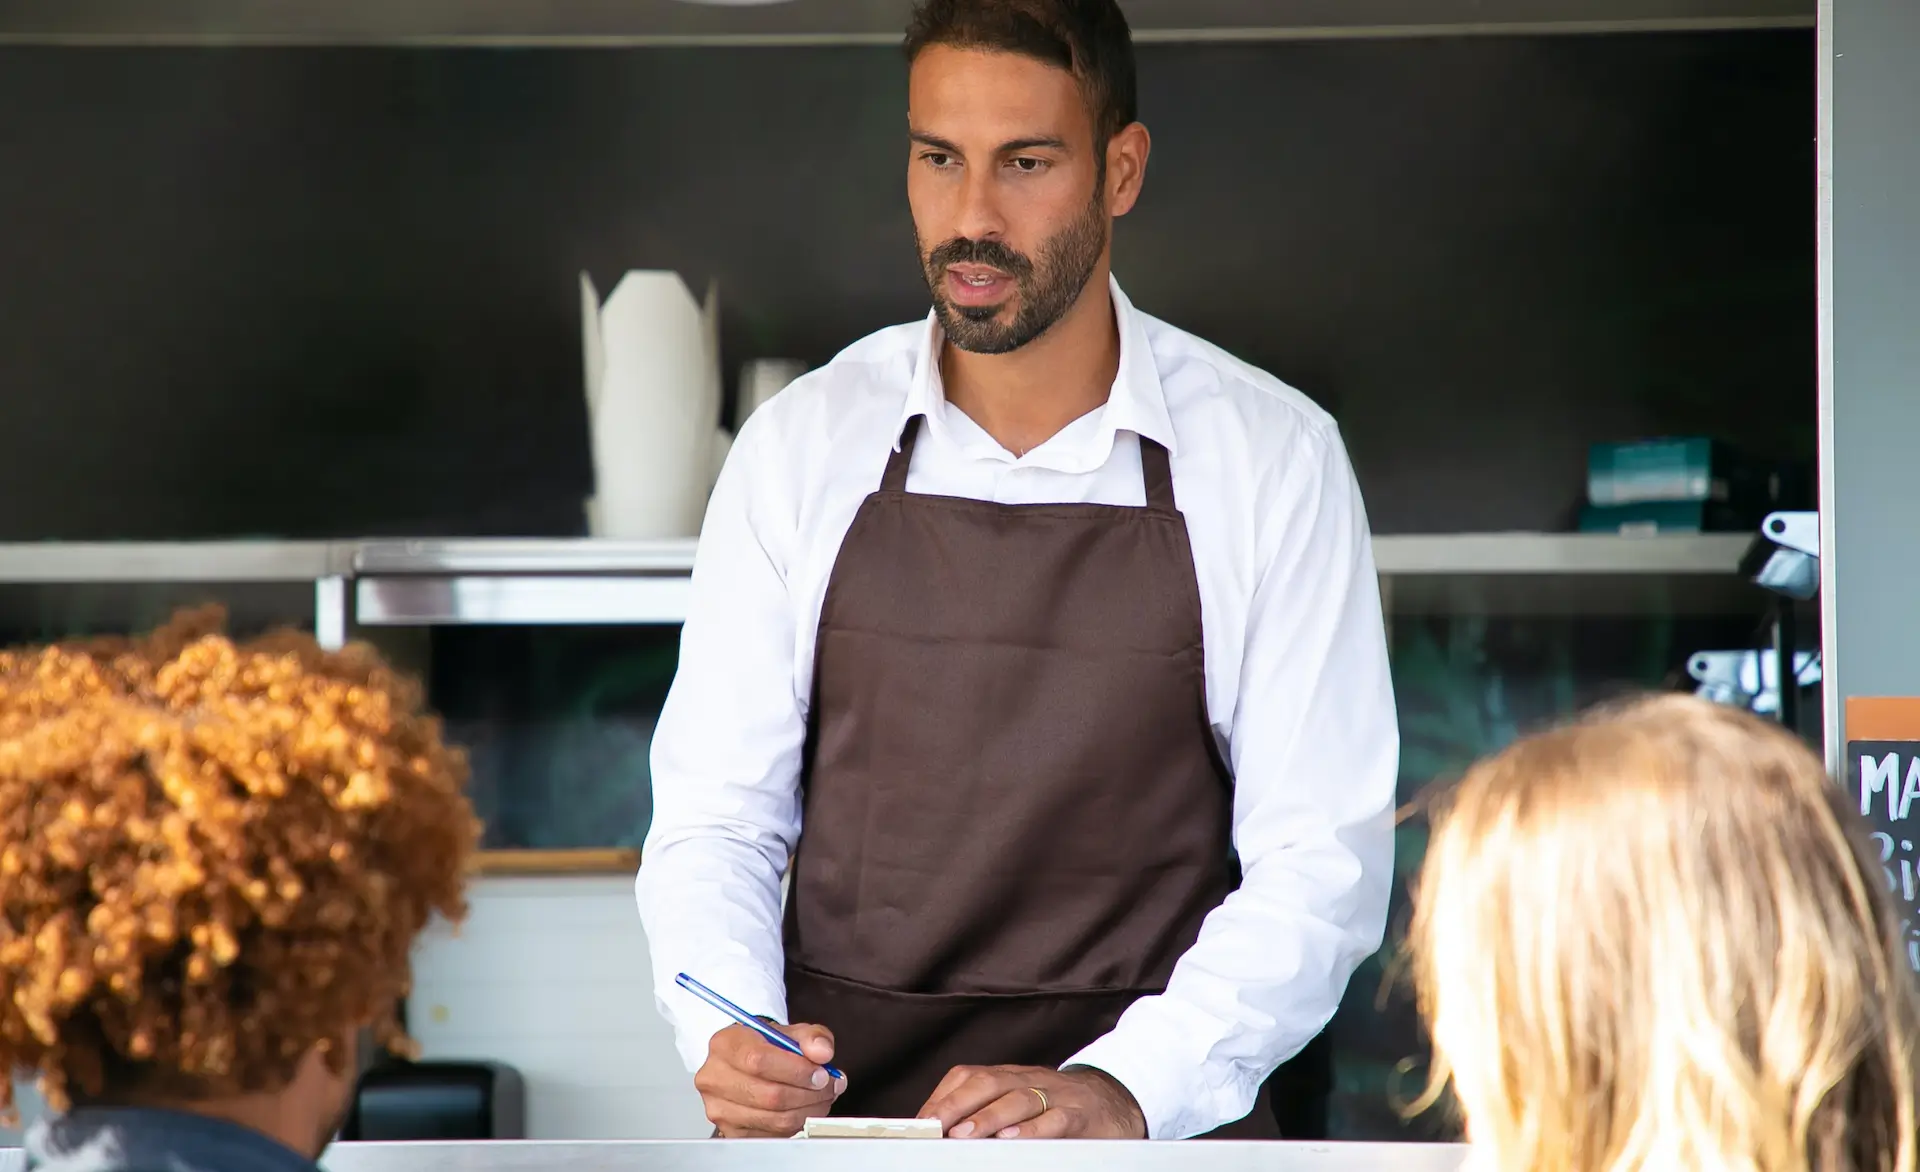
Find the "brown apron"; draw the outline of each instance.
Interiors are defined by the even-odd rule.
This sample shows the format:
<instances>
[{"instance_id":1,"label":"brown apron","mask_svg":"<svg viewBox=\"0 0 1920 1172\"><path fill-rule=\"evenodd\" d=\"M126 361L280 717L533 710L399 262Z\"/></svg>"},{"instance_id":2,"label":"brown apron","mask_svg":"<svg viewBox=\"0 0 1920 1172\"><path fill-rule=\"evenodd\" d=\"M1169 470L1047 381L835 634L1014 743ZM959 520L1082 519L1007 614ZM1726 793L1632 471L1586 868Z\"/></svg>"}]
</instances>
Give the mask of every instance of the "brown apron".
<instances>
[{"instance_id":1,"label":"brown apron","mask_svg":"<svg viewBox=\"0 0 1920 1172\"><path fill-rule=\"evenodd\" d=\"M1232 786L1207 717L1200 600L1186 525L1176 508L1167 450L1142 437L1145 508L1091 504L1009 505L904 491L920 418L914 417L846 534L821 607L803 778L803 822L784 927L790 1020L829 1026L850 1083L837 1114L912 1117L957 1064L1058 1066L1112 1028L1129 1004L1164 990L1177 960L1194 944L1204 919L1240 882L1231 851ZM1252 1115L1225 1133L1252 1139L1279 1134L1265 1091Z\"/></svg>"}]
</instances>

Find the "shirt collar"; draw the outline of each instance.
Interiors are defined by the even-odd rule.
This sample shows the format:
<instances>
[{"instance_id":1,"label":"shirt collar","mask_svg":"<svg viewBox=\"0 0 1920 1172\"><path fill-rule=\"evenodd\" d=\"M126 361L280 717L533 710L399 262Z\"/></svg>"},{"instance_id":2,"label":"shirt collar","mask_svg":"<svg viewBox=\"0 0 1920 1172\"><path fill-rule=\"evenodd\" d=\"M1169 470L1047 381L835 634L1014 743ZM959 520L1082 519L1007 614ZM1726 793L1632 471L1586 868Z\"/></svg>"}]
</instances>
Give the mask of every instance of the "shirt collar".
<instances>
[{"instance_id":1,"label":"shirt collar","mask_svg":"<svg viewBox=\"0 0 1920 1172\"><path fill-rule=\"evenodd\" d=\"M1123 430L1157 442L1177 455L1177 440L1142 316L1132 305L1115 278L1109 277L1109 287L1119 333L1120 357L1117 374L1106 405L1100 435L1102 451L1110 448L1114 434ZM946 403L938 358L944 338L936 312L930 312L915 353L913 379L896 429L894 445L897 450L907 422L918 415L936 419Z\"/></svg>"},{"instance_id":2,"label":"shirt collar","mask_svg":"<svg viewBox=\"0 0 1920 1172\"><path fill-rule=\"evenodd\" d=\"M229 1122L191 1113L141 1108L87 1107L37 1122L24 1140L30 1168L53 1172L118 1172L123 1169L165 1168L177 1172L319 1172L316 1163L262 1134Z\"/></svg>"}]
</instances>

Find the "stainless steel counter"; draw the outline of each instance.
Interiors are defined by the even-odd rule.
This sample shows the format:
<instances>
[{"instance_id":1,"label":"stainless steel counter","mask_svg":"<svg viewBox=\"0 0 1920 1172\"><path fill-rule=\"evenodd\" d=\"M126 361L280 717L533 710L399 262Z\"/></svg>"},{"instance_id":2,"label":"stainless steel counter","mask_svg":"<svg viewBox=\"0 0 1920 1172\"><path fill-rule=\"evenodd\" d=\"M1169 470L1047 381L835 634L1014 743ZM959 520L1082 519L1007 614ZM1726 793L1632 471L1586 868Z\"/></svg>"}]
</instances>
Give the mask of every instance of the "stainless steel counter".
<instances>
[{"instance_id":1,"label":"stainless steel counter","mask_svg":"<svg viewBox=\"0 0 1920 1172\"><path fill-rule=\"evenodd\" d=\"M916 1172L1052 1172L1065 1168L1093 1168L1111 1172L1458 1172L1466 1152L1463 1146L1421 1144L1221 1143L1077 1143L852 1141L721 1142L701 1141L648 1142L336 1144L321 1160L326 1172L763 1172L785 1169L801 1172L893 1172L908 1166ZM18 1149L0 1149L0 1172L20 1172L24 1162Z\"/></svg>"}]
</instances>

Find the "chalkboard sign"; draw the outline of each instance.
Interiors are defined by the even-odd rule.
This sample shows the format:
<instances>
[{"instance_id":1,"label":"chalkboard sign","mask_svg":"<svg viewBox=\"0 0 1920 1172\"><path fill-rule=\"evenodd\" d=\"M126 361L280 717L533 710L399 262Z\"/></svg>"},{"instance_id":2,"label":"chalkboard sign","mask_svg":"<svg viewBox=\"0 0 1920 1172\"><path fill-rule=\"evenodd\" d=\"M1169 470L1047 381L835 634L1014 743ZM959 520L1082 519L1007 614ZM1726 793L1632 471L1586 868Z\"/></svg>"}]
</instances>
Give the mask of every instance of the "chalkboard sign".
<instances>
[{"instance_id":1,"label":"chalkboard sign","mask_svg":"<svg viewBox=\"0 0 1920 1172\"><path fill-rule=\"evenodd\" d=\"M1850 794L1868 822L1887 885L1901 914L1901 933L1910 967L1920 973L1920 699L1852 698L1846 704L1846 771Z\"/></svg>"},{"instance_id":2,"label":"chalkboard sign","mask_svg":"<svg viewBox=\"0 0 1920 1172\"><path fill-rule=\"evenodd\" d=\"M1849 741L1848 754L1853 790L1862 812L1869 820L1889 891L1894 894L1902 913L1902 936L1911 968L1920 973L1920 881L1920 855L1915 854L1920 838L1920 740L1912 741Z\"/></svg>"}]
</instances>

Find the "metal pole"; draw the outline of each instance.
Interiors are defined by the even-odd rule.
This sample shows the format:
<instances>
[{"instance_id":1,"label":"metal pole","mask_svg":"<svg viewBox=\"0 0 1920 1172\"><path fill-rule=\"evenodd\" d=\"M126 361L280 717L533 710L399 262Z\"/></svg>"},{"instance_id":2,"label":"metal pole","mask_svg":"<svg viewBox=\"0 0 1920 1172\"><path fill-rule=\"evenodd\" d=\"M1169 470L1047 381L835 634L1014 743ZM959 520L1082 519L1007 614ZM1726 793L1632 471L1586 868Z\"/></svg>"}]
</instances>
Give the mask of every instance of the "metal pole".
<instances>
[{"instance_id":1,"label":"metal pole","mask_svg":"<svg viewBox=\"0 0 1920 1172\"><path fill-rule=\"evenodd\" d=\"M347 634L347 578L341 574L318 578L315 583L315 638L324 650L338 650L345 646Z\"/></svg>"},{"instance_id":2,"label":"metal pole","mask_svg":"<svg viewBox=\"0 0 1920 1172\"><path fill-rule=\"evenodd\" d=\"M1797 658L1797 619L1794 599L1782 597L1776 603L1775 640L1774 652L1777 664L1779 703L1779 720L1787 728L1798 733L1800 724L1800 688L1796 670Z\"/></svg>"},{"instance_id":3,"label":"metal pole","mask_svg":"<svg viewBox=\"0 0 1920 1172\"><path fill-rule=\"evenodd\" d=\"M1817 309L1818 365L1817 380L1818 506L1820 522L1820 613L1824 754L1830 774L1841 778L1844 742L1837 601L1836 568L1839 558L1835 527L1837 508L1834 411L1834 135L1834 0L1819 0L1817 16Z\"/></svg>"}]
</instances>

